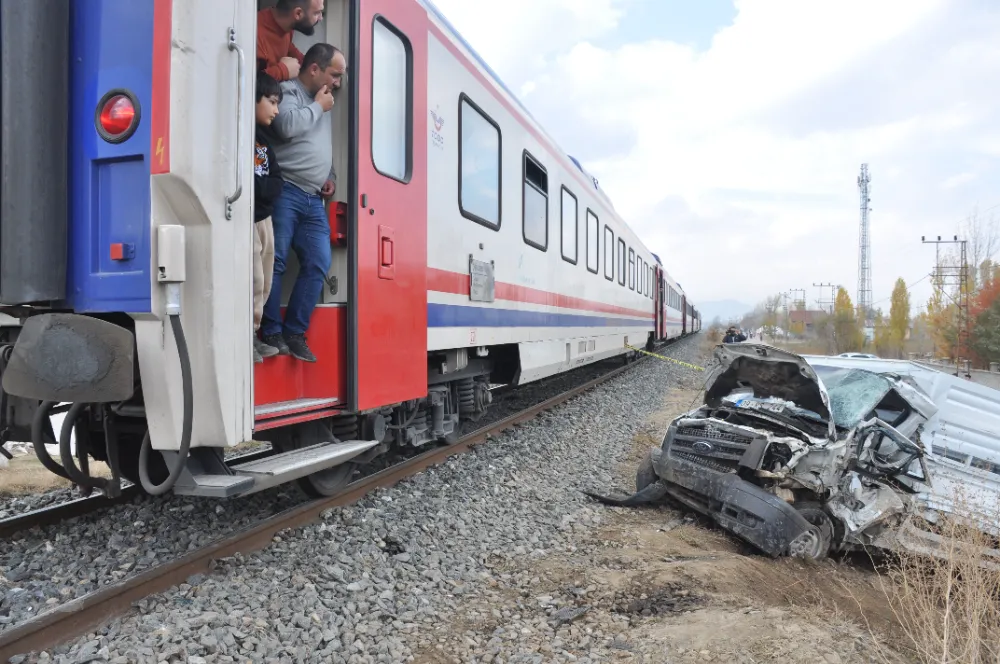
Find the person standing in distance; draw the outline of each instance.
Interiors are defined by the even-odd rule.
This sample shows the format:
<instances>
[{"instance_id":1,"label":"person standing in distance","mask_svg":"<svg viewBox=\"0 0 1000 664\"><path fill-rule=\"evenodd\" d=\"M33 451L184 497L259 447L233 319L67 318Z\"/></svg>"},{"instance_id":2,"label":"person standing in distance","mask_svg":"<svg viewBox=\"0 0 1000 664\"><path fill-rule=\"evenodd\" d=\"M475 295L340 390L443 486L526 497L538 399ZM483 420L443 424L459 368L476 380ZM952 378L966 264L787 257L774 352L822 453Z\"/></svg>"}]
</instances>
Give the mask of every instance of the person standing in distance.
<instances>
[{"instance_id":1,"label":"person standing in distance","mask_svg":"<svg viewBox=\"0 0 1000 664\"><path fill-rule=\"evenodd\" d=\"M296 79L282 84L282 101L272 126L277 139L273 146L281 164L284 183L281 196L275 203L272 218L274 229L275 257L271 293L264 307L260 332L264 343L302 361L315 362L316 358L307 343L306 335L313 311L320 298L331 263L330 234L324 199L332 196L336 188L336 175L333 163L333 130L329 113L334 107L333 90L340 89L347 66L345 55L331 44L319 43L310 48L304 56L301 71ZM294 249L299 263L299 270L282 322L281 315L282 278L285 271L289 249Z\"/></svg>"},{"instance_id":2,"label":"person standing in distance","mask_svg":"<svg viewBox=\"0 0 1000 664\"><path fill-rule=\"evenodd\" d=\"M313 35L316 26L323 16L323 0L279 0L274 7L260 10L257 16L257 40L256 44L257 70L262 70L280 82L294 79L298 76L304 56L292 41L293 31L297 31L307 36Z\"/></svg>"}]
</instances>

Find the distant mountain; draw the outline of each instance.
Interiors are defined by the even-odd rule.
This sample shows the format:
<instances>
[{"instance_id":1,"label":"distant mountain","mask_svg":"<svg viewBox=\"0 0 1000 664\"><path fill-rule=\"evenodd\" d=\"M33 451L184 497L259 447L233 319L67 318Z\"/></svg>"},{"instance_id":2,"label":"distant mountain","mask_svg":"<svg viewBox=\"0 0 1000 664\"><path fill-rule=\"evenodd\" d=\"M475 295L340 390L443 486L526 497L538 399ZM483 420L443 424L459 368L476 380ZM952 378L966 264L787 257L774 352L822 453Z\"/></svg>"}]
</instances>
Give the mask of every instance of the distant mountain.
<instances>
[{"instance_id":1,"label":"distant mountain","mask_svg":"<svg viewBox=\"0 0 1000 664\"><path fill-rule=\"evenodd\" d=\"M707 301L696 305L702 314L702 321L707 326L711 324L717 316L723 323L736 322L745 314L753 311L753 305L749 305L735 300Z\"/></svg>"}]
</instances>

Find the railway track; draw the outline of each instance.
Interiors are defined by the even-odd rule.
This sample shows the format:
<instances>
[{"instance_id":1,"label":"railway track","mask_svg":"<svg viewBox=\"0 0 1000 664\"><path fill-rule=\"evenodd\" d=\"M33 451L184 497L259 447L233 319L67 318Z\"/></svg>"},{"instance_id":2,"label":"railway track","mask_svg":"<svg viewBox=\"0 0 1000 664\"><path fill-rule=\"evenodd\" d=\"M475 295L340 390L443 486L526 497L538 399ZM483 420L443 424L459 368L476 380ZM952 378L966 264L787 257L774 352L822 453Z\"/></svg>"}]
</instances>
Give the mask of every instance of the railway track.
<instances>
[{"instance_id":1,"label":"railway track","mask_svg":"<svg viewBox=\"0 0 1000 664\"><path fill-rule=\"evenodd\" d=\"M634 365L626 364L498 421L471 432L452 445L429 450L383 470L356 480L337 495L304 503L219 539L204 547L161 565L73 600L27 621L0 634L0 663L14 656L53 648L129 611L133 603L183 582L193 575L211 572L213 561L239 553L246 554L265 548L277 532L302 526L314 521L326 510L355 503L376 488L390 487L402 480L486 441L490 437L563 403L623 373ZM0 523L0 536L38 525L54 523L128 500L132 496L115 499L85 498L13 517Z\"/></svg>"}]
</instances>

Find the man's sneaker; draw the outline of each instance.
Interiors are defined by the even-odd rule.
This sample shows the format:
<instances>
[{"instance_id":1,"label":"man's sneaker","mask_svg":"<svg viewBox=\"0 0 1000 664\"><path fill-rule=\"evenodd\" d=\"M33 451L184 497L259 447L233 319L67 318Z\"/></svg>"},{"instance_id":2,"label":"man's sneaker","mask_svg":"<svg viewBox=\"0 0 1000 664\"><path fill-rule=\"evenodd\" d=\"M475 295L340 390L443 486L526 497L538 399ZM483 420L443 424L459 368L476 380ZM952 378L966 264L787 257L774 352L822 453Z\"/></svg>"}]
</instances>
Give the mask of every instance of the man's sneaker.
<instances>
[{"instance_id":1,"label":"man's sneaker","mask_svg":"<svg viewBox=\"0 0 1000 664\"><path fill-rule=\"evenodd\" d=\"M290 355L290 348L281 334L271 334L263 336L262 341L265 344L278 350L278 355Z\"/></svg>"},{"instance_id":2,"label":"man's sneaker","mask_svg":"<svg viewBox=\"0 0 1000 664\"><path fill-rule=\"evenodd\" d=\"M279 349L271 345L265 343L257 337L255 335L253 338L255 358L259 355L262 359L265 358L272 357L279 354Z\"/></svg>"},{"instance_id":3,"label":"man's sneaker","mask_svg":"<svg viewBox=\"0 0 1000 664\"><path fill-rule=\"evenodd\" d=\"M261 354L258 350L255 343L253 350L253 360L255 364L263 363L263 358Z\"/></svg>"},{"instance_id":4,"label":"man's sneaker","mask_svg":"<svg viewBox=\"0 0 1000 664\"><path fill-rule=\"evenodd\" d=\"M310 349L306 342L304 335L288 335L285 339L290 352L293 357L302 361L313 363L317 361L315 356Z\"/></svg>"}]
</instances>

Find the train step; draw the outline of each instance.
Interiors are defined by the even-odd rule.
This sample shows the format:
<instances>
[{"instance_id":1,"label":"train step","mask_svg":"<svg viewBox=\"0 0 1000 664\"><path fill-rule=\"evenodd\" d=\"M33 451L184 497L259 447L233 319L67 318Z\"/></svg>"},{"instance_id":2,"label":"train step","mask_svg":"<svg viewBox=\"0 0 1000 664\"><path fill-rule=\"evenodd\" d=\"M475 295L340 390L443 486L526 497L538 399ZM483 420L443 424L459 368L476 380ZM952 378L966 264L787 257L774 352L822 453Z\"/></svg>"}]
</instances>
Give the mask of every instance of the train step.
<instances>
[{"instance_id":1,"label":"train step","mask_svg":"<svg viewBox=\"0 0 1000 664\"><path fill-rule=\"evenodd\" d=\"M355 441L321 443L302 448L231 466L231 473L206 472L207 468L192 457L188 463L187 471L180 477L173 490L176 495L224 498L250 494L344 463L377 445L377 441Z\"/></svg>"}]
</instances>

